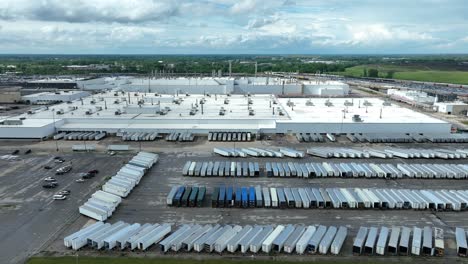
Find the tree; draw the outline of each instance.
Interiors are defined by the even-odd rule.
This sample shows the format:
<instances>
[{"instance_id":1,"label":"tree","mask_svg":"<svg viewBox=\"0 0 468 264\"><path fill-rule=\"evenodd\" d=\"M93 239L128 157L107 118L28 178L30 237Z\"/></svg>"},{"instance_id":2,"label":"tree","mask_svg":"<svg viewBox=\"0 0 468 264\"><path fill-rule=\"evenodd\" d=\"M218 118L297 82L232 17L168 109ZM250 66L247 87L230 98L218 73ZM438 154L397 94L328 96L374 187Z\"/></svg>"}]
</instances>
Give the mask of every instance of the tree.
<instances>
[{"instance_id":1,"label":"tree","mask_svg":"<svg viewBox=\"0 0 468 264\"><path fill-rule=\"evenodd\" d=\"M363 77L368 77L367 69L365 67L363 70Z\"/></svg>"},{"instance_id":2,"label":"tree","mask_svg":"<svg viewBox=\"0 0 468 264\"><path fill-rule=\"evenodd\" d=\"M379 77L379 73L377 69L369 69L368 72L368 77L372 77L376 78Z\"/></svg>"},{"instance_id":3,"label":"tree","mask_svg":"<svg viewBox=\"0 0 468 264\"><path fill-rule=\"evenodd\" d=\"M395 71L391 70L390 69L387 73L386 78L391 79L395 78L394 77L394 75Z\"/></svg>"}]
</instances>

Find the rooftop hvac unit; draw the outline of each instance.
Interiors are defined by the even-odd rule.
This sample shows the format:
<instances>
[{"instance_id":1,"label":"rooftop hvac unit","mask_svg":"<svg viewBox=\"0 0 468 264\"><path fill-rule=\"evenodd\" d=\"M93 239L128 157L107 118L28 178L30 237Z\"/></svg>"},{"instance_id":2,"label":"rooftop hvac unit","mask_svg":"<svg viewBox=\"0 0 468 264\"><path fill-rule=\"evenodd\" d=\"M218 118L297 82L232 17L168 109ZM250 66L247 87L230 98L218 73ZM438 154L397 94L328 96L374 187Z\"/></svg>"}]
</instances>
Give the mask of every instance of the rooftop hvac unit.
<instances>
[{"instance_id":1,"label":"rooftop hvac unit","mask_svg":"<svg viewBox=\"0 0 468 264\"><path fill-rule=\"evenodd\" d=\"M363 104L365 106L372 106L372 103L368 102L370 101L365 100Z\"/></svg>"},{"instance_id":2,"label":"rooftop hvac unit","mask_svg":"<svg viewBox=\"0 0 468 264\"><path fill-rule=\"evenodd\" d=\"M114 96L118 96L119 95L116 91L114 94Z\"/></svg>"},{"instance_id":3,"label":"rooftop hvac unit","mask_svg":"<svg viewBox=\"0 0 468 264\"><path fill-rule=\"evenodd\" d=\"M104 98L103 97L99 97L99 101L104 101Z\"/></svg>"},{"instance_id":4,"label":"rooftop hvac unit","mask_svg":"<svg viewBox=\"0 0 468 264\"><path fill-rule=\"evenodd\" d=\"M64 110L62 109L61 109L57 111L56 112L57 115L61 115L64 114Z\"/></svg>"},{"instance_id":5,"label":"rooftop hvac unit","mask_svg":"<svg viewBox=\"0 0 468 264\"><path fill-rule=\"evenodd\" d=\"M207 101L205 100L207 99L203 98L201 99L200 100L200 104L203 104Z\"/></svg>"},{"instance_id":6,"label":"rooftop hvac unit","mask_svg":"<svg viewBox=\"0 0 468 264\"><path fill-rule=\"evenodd\" d=\"M119 104L120 102L118 99L114 101L114 104Z\"/></svg>"},{"instance_id":7,"label":"rooftop hvac unit","mask_svg":"<svg viewBox=\"0 0 468 264\"><path fill-rule=\"evenodd\" d=\"M249 115L252 116L256 115L255 114L255 111L252 109L249 110Z\"/></svg>"},{"instance_id":8,"label":"rooftop hvac unit","mask_svg":"<svg viewBox=\"0 0 468 264\"><path fill-rule=\"evenodd\" d=\"M229 93L227 93L227 96L230 97L232 95Z\"/></svg>"},{"instance_id":9,"label":"rooftop hvac unit","mask_svg":"<svg viewBox=\"0 0 468 264\"><path fill-rule=\"evenodd\" d=\"M102 111L102 107L100 106L96 106L95 109L96 107L96 111Z\"/></svg>"},{"instance_id":10,"label":"rooftop hvac unit","mask_svg":"<svg viewBox=\"0 0 468 264\"><path fill-rule=\"evenodd\" d=\"M121 110L119 109L115 111L115 115L121 115Z\"/></svg>"},{"instance_id":11,"label":"rooftop hvac unit","mask_svg":"<svg viewBox=\"0 0 468 264\"><path fill-rule=\"evenodd\" d=\"M221 106L220 112L219 110L219 115L224 116L226 111L223 106L222 108Z\"/></svg>"},{"instance_id":12,"label":"rooftop hvac unit","mask_svg":"<svg viewBox=\"0 0 468 264\"><path fill-rule=\"evenodd\" d=\"M287 101L287 106L291 107L295 105L294 104L290 99Z\"/></svg>"},{"instance_id":13,"label":"rooftop hvac unit","mask_svg":"<svg viewBox=\"0 0 468 264\"><path fill-rule=\"evenodd\" d=\"M391 102L387 101L384 101L383 104L383 106L391 106L392 105Z\"/></svg>"},{"instance_id":14,"label":"rooftop hvac unit","mask_svg":"<svg viewBox=\"0 0 468 264\"><path fill-rule=\"evenodd\" d=\"M344 102L344 106L353 106L353 102L351 102L347 100Z\"/></svg>"},{"instance_id":15,"label":"rooftop hvac unit","mask_svg":"<svg viewBox=\"0 0 468 264\"><path fill-rule=\"evenodd\" d=\"M313 102L309 99L309 100L306 101L306 106L314 106Z\"/></svg>"},{"instance_id":16,"label":"rooftop hvac unit","mask_svg":"<svg viewBox=\"0 0 468 264\"><path fill-rule=\"evenodd\" d=\"M134 96L138 96L138 93L134 93Z\"/></svg>"},{"instance_id":17,"label":"rooftop hvac unit","mask_svg":"<svg viewBox=\"0 0 468 264\"><path fill-rule=\"evenodd\" d=\"M195 115L197 111L197 109L193 108L192 108L189 113L191 115Z\"/></svg>"},{"instance_id":18,"label":"rooftop hvac unit","mask_svg":"<svg viewBox=\"0 0 468 264\"><path fill-rule=\"evenodd\" d=\"M144 99L140 99L138 102L139 105L141 105L145 103Z\"/></svg>"},{"instance_id":19,"label":"rooftop hvac unit","mask_svg":"<svg viewBox=\"0 0 468 264\"><path fill-rule=\"evenodd\" d=\"M361 115L353 115L352 119L354 123L355 122L363 122L363 121L360 116Z\"/></svg>"},{"instance_id":20,"label":"rooftop hvac unit","mask_svg":"<svg viewBox=\"0 0 468 264\"><path fill-rule=\"evenodd\" d=\"M90 104L95 104L96 103L94 99L90 101Z\"/></svg>"},{"instance_id":21,"label":"rooftop hvac unit","mask_svg":"<svg viewBox=\"0 0 468 264\"><path fill-rule=\"evenodd\" d=\"M330 100L326 100L325 105L329 107L333 106L333 104Z\"/></svg>"},{"instance_id":22,"label":"rooftop hvac unit","mask_svg":"<svg viewBox=\"0 0 468 264\"><path fill-rule=\"evenodd\" d=\"M84 113L87 115L91 115L93 113L92 110L93 109L89 109Z\"/></svg>"},{"instance_id":23,"label":"rooftop hvac unit","mask_svg":"<svg viewBox=\"0 0 468 264\"><path fill-rule=\"evenodd\" d=\"M224 104L229 104L229 99L226 98L224 101Z\"/></svg>"}]
</instances>

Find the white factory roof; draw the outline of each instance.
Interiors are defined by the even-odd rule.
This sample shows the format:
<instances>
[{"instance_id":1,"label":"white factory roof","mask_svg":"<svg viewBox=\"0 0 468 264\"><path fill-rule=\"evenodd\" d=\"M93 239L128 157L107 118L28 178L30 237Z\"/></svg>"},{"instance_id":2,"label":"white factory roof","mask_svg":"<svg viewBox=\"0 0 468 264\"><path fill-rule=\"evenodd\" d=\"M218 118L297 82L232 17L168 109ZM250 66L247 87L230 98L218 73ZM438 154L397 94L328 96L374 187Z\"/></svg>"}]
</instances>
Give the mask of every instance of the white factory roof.
<instances>
[{"instance_id":1,"label":"white factory roof","mask_svg":"<svg viewBox=\"0 0 468 264\"><path fill-rule=\"evenodd\" d=\"M434 103L434 105L439 106L463 106L468 105L468 104L465 103L460 101L457 101L453 102L438 102Z\"/></svg>"},{"instance_id":2,"label":"white factory roof","mask_svg":"<svg viewBox=\"0 0 468 264\"><path fill-rule=\"evenodd\" d=\"M64 83L71 82L69 83L75 82L80 80L84 80L84 78L50 78L46 79L41 79L37 80L29 81L29 83Z\"/></svg>"},{"instance_id":3,"label":"white factory roof","mask_svg":"<svg viewBox=\"0 0 468 264\"><path fill-rule=\"evenodd\" d=\"M213 78L186 78L180 77L182 78L162 78L150 79L148 82L148 78L132 78L128 80L133 84L149 85L148 84L152 85L194 85L192 86L199 85L221 85L221 83L217 81Z\"/></svg>"},{"instance_id":4,"label":"white factory roof","mask_svg":"<svg viewBox=\"0 0 468 264\"><path fill-rule=\"evenodd\" d=\"M358 114L364 123L446 123L443 121L406 108L400 107L396 105L384 106L382 99L372 98L331 98L333 99L319 98L308 99L304 98L294 98L292 99L282 98L278 100L286 110L290 118L289 122L318 123L353 123L352 117ZM354 105L345 107L345 100ZM288 101L294 103L294 107L287 106ZM306 106L307 101L313 102L313 106ZM331 106L324 105L327 101L331 102ZM371 104L366 107L364 103L366 101Z\"/></svg>"},{"instance_id":5,"label":"white factory roof","mask_svg":"<svg viewBox=\"0 0 468 264\"><path fill-rule=\"evenodd\" d=\"M61 96L59 95L67 96L84 93L86 93L87 92L79 91L59 91L55 92L43 92L26 95L22 96L22 98L36 98L44 96Z\"/></svg>"},{"instance_id":6,"label":"white factory roof","mask_svg":"<svg viewBox=\"0 0 468 264\"><path fill-rule=\"evenodd\" d=\"M84 98L82 102L79 100L36 109L33 114L24 114L10 118L15 119L26 117L25 121L35 126L45 125L61 119L66 120L64 128L74 127L78 128L109 127L122 128L126 127L157 128L166 126L176 129L204 127L216 129L224 125L228 128L274 128L276 122L289 123L352 123L352 115L359 115L364 123L432 123L438 124L447 122L395 105L384 106L382 100L375 98L310 98L277 98L271 95L255 95L248 97L241 95L212 95L208 98L202 95L178 96L184 100L179 104L173 103L174 95L160 95L140 93L128 93L124 94L111 92L106 92ZM155 107L155 113L129 114L124 112L130 96L130 105L137 106L138 100L143 98L145 108ZM155 114L159 103L161 110L168 106L171 110L165 115ZM252 99L251 109L255 110L255 115L251 116L248 111L248 98ZM190 109L198 103L198 112L194 115L189 115ZM200 102L202 98L206 99L202 115ZM226 111L224 116L218 115L222 106ZM345 101L352 102L353 106L345 106ZM121 115L114 115L117 110L123 111ZM327 100L332 103L331 107L324 104ZM282 110L285 115L280 116L278 110ZM288 101L294 103L293 107L288 106ZM229 99L229 104L224 104L224 99ZM57 114L58 110L63 110L64 114ZM366 100L370 105L364 106ZM307 105L308 100L313 106ZM115 105L116 100L121 102ZM382 118L379 116L382 110ZM88 110L91 114L87 115Z\"/></svg>"}]
</instances>

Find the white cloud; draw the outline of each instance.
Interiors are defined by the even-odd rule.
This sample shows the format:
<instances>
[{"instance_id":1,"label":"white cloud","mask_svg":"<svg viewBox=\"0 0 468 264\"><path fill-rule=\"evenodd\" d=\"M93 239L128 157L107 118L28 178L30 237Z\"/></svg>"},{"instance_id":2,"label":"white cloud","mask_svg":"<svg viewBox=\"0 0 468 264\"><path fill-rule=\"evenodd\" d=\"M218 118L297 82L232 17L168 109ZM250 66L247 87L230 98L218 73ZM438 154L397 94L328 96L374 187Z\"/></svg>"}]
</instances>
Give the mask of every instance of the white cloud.
<instances>
[{"instance_id":1,"label":"white cloud","mask_svg":"<svg viewBox=\"0 0 468 264\"><path fill-rule=\"evenodd\" d=\"M256 6L256 1L254 0L241 0L237 2L230 8L231 13L236 14L242 14L248 12L252 12Z\"/></svg>"},{"instance_id":2,"label":"white cloud","mask_svg":"<svg viewBox=\"0 0 468 264\"><path fill-rule=\"evenodd\" d=\"M370 48L377 52L440 52L441 47L451 47L447 52L468 52L468 39L466 35L468 6L463 0L445 0L443 5L438 4L441 0L395 0L391 4L370 0L341 1L275 0L266 1L252 0L205 0L201 1L179 0L0 0L0 50L5 52L25 50L31 52L47 50L51 52L72 52L78 50L93 52L97 49L130 53L137 49L141 52L187 52L204 53L214 48L221 53L237 52L242 53L258 52L262 48L270 52L315 53L337 51L352 53L366 51Z\"/></svg>"},{"instance_id":3,"label":"white cloud","mask_svg":"<svg viewBox=\"0 0 468 264\"><path fill-rule=\"evenodd\" d=\"M408 41L429 41L434 39L432 36L426 33L422 32L409 31L403 28L393 28L386 26L382 24L375 24L371 25L360 25L348 26L348 30L352 36L351 41L356 44L372 44L385 42Z\"/></svg>"},{"instance_id":4,"label":"white cloud","mask_svg":"<svg viewBox=\"0 0 468 264\"><path fill-rule=\"evenodd\" d=\"M21 0L2 0L0 3L0 18L9 19L27 19L45 21L87 22L118 22L122 23L163 20L178 14L179 9L179 5L173 1L165 0L122 0L118 1L110 0L101 0L97 1L91 0L43 0L39 1Z\"/></svg>"}]
</instances>

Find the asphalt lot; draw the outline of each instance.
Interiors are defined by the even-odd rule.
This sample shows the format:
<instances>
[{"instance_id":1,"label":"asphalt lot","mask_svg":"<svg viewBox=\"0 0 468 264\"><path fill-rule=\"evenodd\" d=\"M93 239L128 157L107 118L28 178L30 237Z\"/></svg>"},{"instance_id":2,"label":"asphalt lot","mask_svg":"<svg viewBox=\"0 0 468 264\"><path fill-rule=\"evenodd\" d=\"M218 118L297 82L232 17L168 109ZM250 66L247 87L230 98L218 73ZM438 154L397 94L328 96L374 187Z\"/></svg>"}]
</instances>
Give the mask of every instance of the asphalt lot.
<instances>
[{"instance_id":1,"label":"asphalt lot","mask_svg":"<svg viewBox=\"0 0 468 264\"><path fill-rule=\"evenodd\" d=\"M172 208L165 206L166 195L172 186L183 185L206 185L210 194L213 187L220 185L258 185L272 187L284 186L353 187L428 188L463 189L468 188L465 180L406 179L392 180L374 179L316 178L309 179L291 178L250 178L216 177L207 178L182 176L182 168L187 160L233 160L211 153L215 146L233 147L233 143L211 142L202 139L189 143L172 143L163 141L151 142L122 142L116 138L107 138L99 142L93 142L99 147L96 153L70 153L71 145L81 143L74 141L58 141L60 155L68 160L73 158L74 170L68 175L60 176L58 190L65 188L72 190L72 194L67 201L54 201L50 199L55 191L46 191L41 188L42 179L54 173L41 168L55 156L55 141L29 142L6 142L0 146L0 155L9 154L12 149L33 149L33 153L27 156L23 155L19 161L0 161L0 235L4 238L0 244L0 263L21 263L27 256L38 253L46 255L73 255L77 253L63 247L63 237L78 230L84 225L92 220L78 214L78 208L104 181L105 176L111 176L139 149L158 153L161 157L159 163L145 175L140 183L124 201L108 221L112 223L118 221L145 223L167 222L176 224L189 223L255 224L305 224L343 225L350 228L348 238L342 252L344 257L351 257L351 244L354 236L360 226L384 226L401 225L422 227L426 225L441 227L446 230L447 260L455 259L453 230L458 226L468 228L468 212L436 212L407 210L403 211L363 210L291 209L287 210L275 209L230 209L210 208L208 200L204 208ZM298 143L294 137L279 137L269 141L242 142L236 143L236 147L276 147L285 146L303 149L314 146L379 146L372 144L354 144L342 139L335 143ZM238 160L245 161L257 161L263 164L268 161L284 161L293 160L299 162L327 161L334 162L339 161L391 163L401 162L414 163L432 162L451 163L467 163L467 160L422 160L378 159L374 160L354 159L322 159L308 156L300 160L292 159L250 158ZM78 171L78 167L85 171L96 168L101 171L98 177L84 184L75 183L73 177ZM129 144L132 152L110 157L103 152L108 144ZM397 144L394 146L425 148L423 147L467 148L468 145L452 144L415 144ZM101 255L121 255L121 252L96 252L85 249L78 254ZM145 253L133 252L124 252L125 255L160 255L154 247ZM401 258L389 258L398 262ZM193 256L187 252L184 256ZM196 254L197 258L205 255ZM360 259L352 256L353 260Z\"/></svg>"},{"instance_id":2,"label":"asphalt lot","mask_svg":"<svg viewBox=\"0 0 468 264\"><path fill-rule=\"evenodd\" d=\"M20 160L14 161L8 161L0 160L0 238L0 263L22 263L32 252L36 252L46 244L65 227L79 218L78 208L94 189L98 188L105 177L110 175L120 168L122 162L128 158L117 156L111 158L104 154L93 155L60 153L61 157L68 161L72 161L73 168L71 172L60 176L55 176L55 169L63 165L54 164L52 155L38 154L34 153L27 155L22 155ZM76 183L77 173L86 171L97 168L101 172L94 178L83 183ZM42 189L43 179L49 176L55 177L60 185L55 189ZM64 189L71 189L71 194L67 200L61 201L55 201L51 198L56 192ZM54 168L50 170L44 169L44 165L50 165Z\"/></svg>"}]
</instances>

